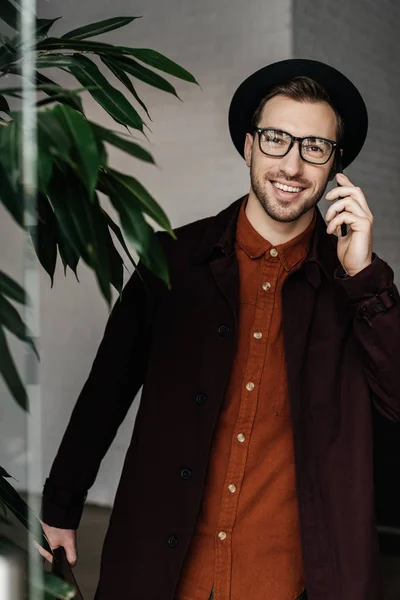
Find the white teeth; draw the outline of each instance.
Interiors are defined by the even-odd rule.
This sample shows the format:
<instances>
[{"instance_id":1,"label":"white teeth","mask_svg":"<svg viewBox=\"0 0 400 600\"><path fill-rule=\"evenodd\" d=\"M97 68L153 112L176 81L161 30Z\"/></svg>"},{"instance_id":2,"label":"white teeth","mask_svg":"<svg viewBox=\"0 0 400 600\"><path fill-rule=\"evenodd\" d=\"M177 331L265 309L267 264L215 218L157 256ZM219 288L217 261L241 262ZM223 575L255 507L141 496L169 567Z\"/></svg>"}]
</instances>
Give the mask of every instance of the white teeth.
<instances>
[{"instance_id":1,"label":"white teeth","mask_svg":"<svg viewBox=\"0 0 400 600\"><path fill-rule=\"evenodd\" d=\"M299 187L293 187L284 185L277 182L272 182L275 187L284 191L294 192L298 192L302 191L303 188Z\"/></svg>"}]
</instances>

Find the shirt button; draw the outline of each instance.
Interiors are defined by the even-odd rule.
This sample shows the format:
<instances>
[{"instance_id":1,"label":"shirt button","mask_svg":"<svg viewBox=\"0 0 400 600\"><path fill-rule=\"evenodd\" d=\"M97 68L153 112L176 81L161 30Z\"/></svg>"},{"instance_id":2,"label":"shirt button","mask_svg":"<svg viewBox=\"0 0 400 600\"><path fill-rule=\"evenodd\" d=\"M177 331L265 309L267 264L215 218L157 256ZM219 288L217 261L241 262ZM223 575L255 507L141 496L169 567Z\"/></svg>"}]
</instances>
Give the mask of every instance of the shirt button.
<instances>
[{"instance_id":1,"label":"shirt button","mask_svg":"<svg viewBox=\"0 0 400 600\"><path fill-rule=\"evenodd\" d=\"M255 385L253 382L249 382L246 384L246 388L248 391L252 391L254 389Z\"/></svg>"},{"instance_id":2,"label":"shirt button","mask_svg":"<svg viewBox=\"0 0 400 600\"><path fill-rule=\"evenodd\" d=\"M170 536L168 539L168 543L169 547L174 548L176 547L178 543L178 539L174 536Z\"/></svg>"},{"instance_id":3,"label":"shirt button","mask_svg":"<svg viewBox=\"0 0 400 600\"><path fill-rule=\"evenodd\" d=\"M191 469L185 468L183 469L182 469L180 474L182 479L186 480L190 478L192 476L192 472Z\"/></svg>"},{"instance_id":4,"label":"shirt button","mask_svg":"<svg viewBox=\"0 0 400 600\"><path fill-rule=\"evenodd\" d=\"M220 532L219 532L218 536L220 540L225 540L227 536L226 532L222 531Z\"/></svg>"},{"instance_id":5,"label":"shirt button","mask_svg":"<svg viewBox=\"0 0 400 600\"><path fill-rule=\"evenodd\" d=\"M237 438L240 443L243 443L244 442L246 438L244 434L242 433L241 433L237 435Z\"/></svg>"},{"instance_id":6,"label":"shirt button","mask_svg":"<svg viewBox=\"0 0 400 600\"><path fill-rule=\"evenodd\" d=\"M262 287L264 291L268 291L271 287L271 284L268 282L266 282L262 284Z\"/></svg>"},{"instance_id":7,"label":"shirt button","mask_svg":"<svg viewBox=\"0 0 400 600\"><path fill-rule=\"evenodd\" d=\"M229 490L232 494L235 493L237 488L236 487L234 484L230 484L228 487Z\"/></svg>"},{"instance_id":8,"label":"shirt button","mask_svg":"<svg viewBox=\"0 0 400 600\"><path fill-rule=\"evenodd\" d=\"M253 335L254 337L254 338L258 339L258 340L262 338L262 332L258 331L256 331L256 333L255 331Z\"/></svg>"},{"instance_id":9,"label":"shirt button","mask_svg":"<svg viewBox=\"0 0 400 600\"><path fill-rule=\"evenodd\" d=\"M206 395L202 393L198 393L196 397L196 402L199 406L203 406L205 403L207 399Z\"/></svg>"},{"instance_id":10,"label":"shirt button","mask_svg":"<svg viewBox=\"0 0 400 600\"><path fill-rule=\"evenodd\" d=\"M278 255L278 251L274 248L273 247L270 251L270 255L273 257L277 257Z\"/></svg>"},{"instance_id":11,"label":"shirt button","mask_svg":"<svg viewBox=\"0 0 400 600\"><path fill-rule=\"evenodd\" d=\"M223 337L229 333L230 329L228 325L223 324L218 327L218 334L222 337Z\"/></svg>"}]
</instances>

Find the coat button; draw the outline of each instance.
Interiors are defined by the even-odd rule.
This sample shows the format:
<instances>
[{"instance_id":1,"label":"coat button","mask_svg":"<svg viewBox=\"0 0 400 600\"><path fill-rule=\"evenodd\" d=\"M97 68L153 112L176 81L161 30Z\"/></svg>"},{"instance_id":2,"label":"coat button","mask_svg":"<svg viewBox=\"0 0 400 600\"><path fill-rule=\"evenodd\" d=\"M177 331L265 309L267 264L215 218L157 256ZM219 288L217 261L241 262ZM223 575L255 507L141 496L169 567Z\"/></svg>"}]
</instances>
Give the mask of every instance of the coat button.
<instances>
[{"instance_id":1,"label":"coat button","mask_svg":"<svg viewBox=\"0 0 400 600\"><path fill-rule=\"evenodd\" d=\"M196 397L196 402L199 406L203 406L205 403L207 399L207 397L205 394L201 393L198 393Z\"/></svg>"},{"instance_id":2,"label":"coat button","mask_svg":"<svg viewBox=\"0 0 400 600\"><path fill-rule=\"evenodd\" d=\"M223 324L218 327L218 334L222 337L224 337L228 332L229 334L230 329L228 325Z\"/></svg>"},{"instance_id":3,"label":"coat button","mask_svg":"<svg viewBox=\"0 0 400 600\"><path fill-rule=\"evenodd\" d=\"M190 478L192 475L192 470L187 468L183 468L185 469L182 469L180 474L182 479L186 480Z\"/></svg>"},{"instance_id":4,"label":"coat button","mask_svg":"<svg viewBox=\"0 0 400 600\"><path fill-rule=\"evenodd\" d=\"M178 539L173 535L168 538L168 543L169 547L174 548L176 547L178 543Z\"/></svg>"}]
</instances>

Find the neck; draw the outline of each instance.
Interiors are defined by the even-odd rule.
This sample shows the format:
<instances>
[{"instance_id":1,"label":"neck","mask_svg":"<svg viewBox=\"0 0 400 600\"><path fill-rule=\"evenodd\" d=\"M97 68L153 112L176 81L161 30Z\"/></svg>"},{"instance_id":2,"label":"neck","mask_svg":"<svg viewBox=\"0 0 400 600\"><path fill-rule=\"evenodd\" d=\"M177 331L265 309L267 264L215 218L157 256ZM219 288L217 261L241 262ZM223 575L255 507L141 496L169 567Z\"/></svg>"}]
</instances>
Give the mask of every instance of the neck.
<instances>
[{"instance_id":1,"label":"neck","mask_svg":"<svg viewBox=\"0 0 400 600\"><path fill-rule=\"evenodd\" d=\"M311 209L294 222L280 222L273 219L267 214L252 190L250 190L249 196L245 210L246 216L253 227L260 235L274 246L282 244L298 236L308 227L312 220L314 215L315 207Z\"/></svg>"}]
</instances>

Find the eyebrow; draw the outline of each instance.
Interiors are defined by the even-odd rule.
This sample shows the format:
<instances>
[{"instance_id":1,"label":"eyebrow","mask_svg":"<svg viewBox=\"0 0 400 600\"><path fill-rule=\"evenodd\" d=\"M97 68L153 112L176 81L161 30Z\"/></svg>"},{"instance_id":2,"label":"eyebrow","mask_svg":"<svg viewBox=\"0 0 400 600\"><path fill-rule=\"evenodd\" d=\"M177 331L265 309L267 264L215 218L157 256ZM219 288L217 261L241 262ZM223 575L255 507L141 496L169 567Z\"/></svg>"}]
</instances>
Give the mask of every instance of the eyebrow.
<instances>
[{"instance_id":1,"label":"eyebrow","mask_svg":"<svg viewBox=\"0 0 400 600\"><path fill-rule=\"evenodd\" d=\"M321 135L309 134L301 136L296 136L294 137L311 138L328 140L332 139ZM295 135L290 133L290 132L279 127L274 126L270 125L268 125L261 127L261 126L258 128L263 129L271 129L284 132L293 135ZM337 140L332 140L335 141Z\"/></svg>"}]
</instances>

